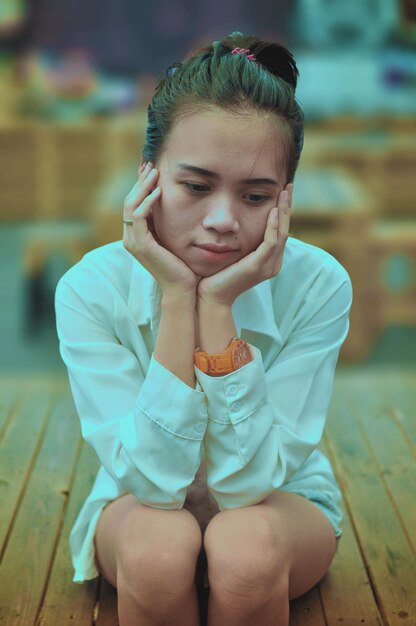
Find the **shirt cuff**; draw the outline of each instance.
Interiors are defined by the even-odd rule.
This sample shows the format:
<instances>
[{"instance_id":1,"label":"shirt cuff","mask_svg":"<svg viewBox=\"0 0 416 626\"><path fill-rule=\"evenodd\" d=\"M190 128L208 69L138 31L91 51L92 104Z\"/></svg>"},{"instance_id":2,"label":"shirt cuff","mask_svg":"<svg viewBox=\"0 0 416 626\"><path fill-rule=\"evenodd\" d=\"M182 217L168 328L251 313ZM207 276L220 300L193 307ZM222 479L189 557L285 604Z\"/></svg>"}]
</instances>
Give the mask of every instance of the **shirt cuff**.
<instances>
[{"instance_id":1,"label":"shirt cuff","mask_svg":"<svg viewBox=\"0 0 416 626\"><path fill-rule=\"evenodd\" d=\"M195 375L207 397L209 409L209 419L222 423L237 422L248 417L252 413L257 411L259 407L267 402L267 391L265 379L265 373L261 353L259 349L249 344L253 358L251 362L235 371L223 376L209 376L194 366Z\"/></svg>"},{"instance_id":2,"label":"shirt cuff","mask_svg":"<svg viewBox=\"0 0 416 626\"><path fill-rule=\"evenodd\" d=\"M145 380L140 390L135 407L142 411L161 427L177 436L194 440L203 440L207 425L208 417L207 399L204 391L200 391L200 386L197 385L198 389L194 389L189 386L156 360L152 354Z\"/></svg>"}]
</instances>

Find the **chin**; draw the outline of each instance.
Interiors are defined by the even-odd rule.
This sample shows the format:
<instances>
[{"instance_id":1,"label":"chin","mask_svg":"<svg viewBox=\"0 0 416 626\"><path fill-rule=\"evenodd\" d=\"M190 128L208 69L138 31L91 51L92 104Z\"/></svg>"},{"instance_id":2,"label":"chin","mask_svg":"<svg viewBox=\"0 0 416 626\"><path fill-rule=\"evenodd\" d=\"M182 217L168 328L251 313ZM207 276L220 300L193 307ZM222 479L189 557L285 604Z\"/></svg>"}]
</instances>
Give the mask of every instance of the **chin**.
<instances>
[{"instance_id":1,"label":"chin","mask_svg":"<svg viewBox=\"0 0 416 626\"><path fill-rule=\"evenodd\" d=\"M193 270L195 274L201 277L201 278L205 278L213 275L225 268L217 269L202 268L201 270L197 271L198 270Z\"/></svg>"},{"instance_id":2,"label":"chin","mask_svg":"<svg viewBox=\"0 0 416 626\"><path fill-rule=\"evenodd\" d=\"M209 270L210 269L203 266L190 262L186 259L181 259L193 272L196 276L203 278L211 275L215 273L214 271L210 272Z\"/></svg>"},{"instance_id":3,"label":"chin","mask_svg":"<svg viewBox=\"0 0 416 626\"><path fill-rule=\"evenodd\" d=\"M213 266L198 264L192 264L192 265L188 263L188 265L193 272L198 276L202 278L208 277L216 274L223 270L231 265L231 263L222 265L224 266L218 265Z\"/></svg>"}]
</instances>

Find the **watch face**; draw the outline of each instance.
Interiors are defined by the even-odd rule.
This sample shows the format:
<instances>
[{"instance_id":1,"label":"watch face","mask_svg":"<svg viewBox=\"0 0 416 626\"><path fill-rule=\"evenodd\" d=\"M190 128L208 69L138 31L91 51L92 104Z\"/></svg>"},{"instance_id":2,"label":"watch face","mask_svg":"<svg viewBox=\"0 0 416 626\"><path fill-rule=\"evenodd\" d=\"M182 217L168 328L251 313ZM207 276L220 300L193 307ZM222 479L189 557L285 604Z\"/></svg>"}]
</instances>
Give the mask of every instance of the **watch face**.
<instances>
[{"instance_id":1,"label":"watch face","mask_svg":"<svg viewBox=\"0 0 416 626\"><path fill-rule=\"evenodd\" d=\"M251 354L247 345L243 340L236 345L234 352L234 357L233 359L235 368L239 368L242 367L251 361Z\"/></svg>"}]
</instances>

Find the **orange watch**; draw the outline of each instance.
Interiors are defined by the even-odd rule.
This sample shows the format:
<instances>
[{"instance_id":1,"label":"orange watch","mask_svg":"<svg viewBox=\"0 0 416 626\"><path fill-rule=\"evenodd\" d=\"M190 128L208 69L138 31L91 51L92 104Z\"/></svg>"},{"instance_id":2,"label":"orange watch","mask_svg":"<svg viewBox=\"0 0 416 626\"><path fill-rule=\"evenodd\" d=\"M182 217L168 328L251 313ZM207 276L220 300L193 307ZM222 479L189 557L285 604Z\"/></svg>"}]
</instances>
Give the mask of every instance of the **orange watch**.
<instances>
[{"instance_id":1,"label":"orange watch","mask_svg":"<svg viewBox=\"0 0 416 626\"><path fill-rule=\"evenodd\" d=\"M246 341L237 337L232 339L226 351L218 354L212 354L196 349L194 353L194 363L198 369L209 375L225 375L234 371L242 367L252 361L249 345Z\"/></svg>"}]
</instances>

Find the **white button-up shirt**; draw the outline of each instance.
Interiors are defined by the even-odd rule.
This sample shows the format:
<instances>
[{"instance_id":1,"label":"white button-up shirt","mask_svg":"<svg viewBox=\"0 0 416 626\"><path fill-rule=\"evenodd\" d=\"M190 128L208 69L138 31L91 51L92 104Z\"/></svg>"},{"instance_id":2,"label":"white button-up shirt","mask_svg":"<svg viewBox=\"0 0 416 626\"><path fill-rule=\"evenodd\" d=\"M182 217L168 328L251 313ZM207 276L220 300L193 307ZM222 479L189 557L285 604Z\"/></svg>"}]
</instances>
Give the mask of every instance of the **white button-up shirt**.
<instances>
[{"instance_id":1,"label":"white button-up shirt","mask_svg":"<svg viewBox=\"0 0 416 626\"><path fill-rule=\"evenodd\" d=\"M151 274L118 241L90 251L59 280L55 297L56 320L62 358L66 365L84 439L96 450L101 466L91 492L79 514L70 538L76 582L98 576L94 558L93 538L100 511L110 501L129 491L146 506L164 509L180 509L188 502L198 502L198 489L206 494L202 517L229 508L248 506L259 502L276 489L291 490L313 500L328 514L338 537L341 533L340 491L328 460L316 447L323 435L339 351L348 333L352 291L349 275L340 263L326 251L289 236L279 274L240 294L231 310L238 335L249 343L254 360L238 370L222 377L210 377L195 367L196 389L190 387L156 360L153 354L160 318L160 288Z\"/></svg>"}]
</instances>

